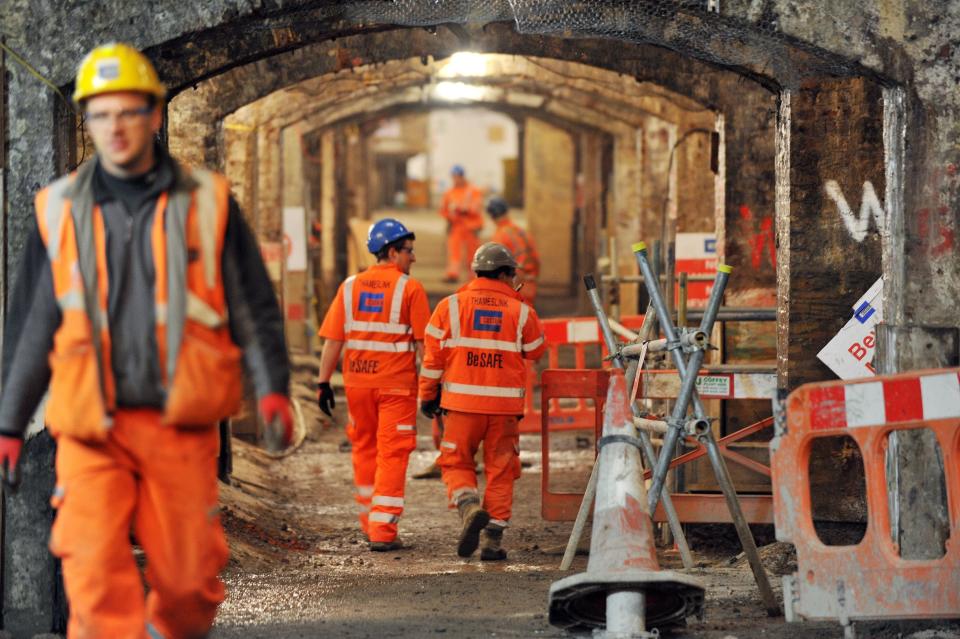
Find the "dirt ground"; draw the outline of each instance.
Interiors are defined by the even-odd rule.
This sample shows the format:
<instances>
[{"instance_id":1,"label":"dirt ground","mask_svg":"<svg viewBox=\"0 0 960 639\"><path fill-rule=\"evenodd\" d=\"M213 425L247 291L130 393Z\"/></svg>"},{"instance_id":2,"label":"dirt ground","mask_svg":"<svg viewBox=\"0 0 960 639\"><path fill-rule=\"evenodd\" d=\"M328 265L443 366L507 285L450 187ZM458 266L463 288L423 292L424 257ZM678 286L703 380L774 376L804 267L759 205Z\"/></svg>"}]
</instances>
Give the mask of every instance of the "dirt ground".
<instances>
[{"instance_id":1,"label":"dirt ground","mask_svg":"<svg viewBox=\"0 0 960 639\"><path fill-rule=\"evenodd\" d=\"M302 405L308 436L295 453L279 461L242 442L236 442L233 484L222 489L223 517L233 556L226 572L228 595L217 620L214 638L251 638L340 637L373 639L439 637L570 637L547 622L550 583L586 568L586 554L577 556L571 573L557 570L572 526L570 522L545 522L540 515L540 437L521 437L524 471L515 488L514 517L504 543L510 554L507 562L484 563L458 558L454 550L459 518L448 507L440 480L409 480L400 535L407 548L393 553L370 553L358 526L352 496L352 474L349 452L344 452L345 399L339 395L335 424L320 419L309 383L309 363L300 360L294 392ZM713 639L794 638L828 639L843 636L839 624L786 624L783 619L766 617L751 574L730 527L702 527L687 532L699 567L692 571L706 584L706 615L673 636ZM458 287L442 282L444 225L434 211L403 212L381 211L375 216L396 215L417 232L417 260L412 274L424 283L433 303ZM558 436L550 454L556 490L585 486L593 453L590 439L578 445L576 434ZM959 626L939 624L875 624L858 629L861 637L932 639L960 638ZM790 547L775 543L761 549L775 589L780 592L780 576L795 569ZM417 451L411 457L408 476L428 466L435 457L429 424L420 417ZM576 299L557 294L538 298L537 307L543 316L572 315ZM680 569L679 557L667 547L659 550L662 568ZM770 529L757 531L762 543L774 541Z\"/></svg>"},{"instance_id":2,"label":"dirt ground","mask_svg":"<svg viewBox=\"0 0 960 639\"><path fill-rule=\"evenodd\" d=\"M233 484L222 488L223 518L233 554L225 575L229 596L221 608L213 637L222 638L348 637L373 639L436 637L570 637L547 622L549 584L567 575L557 569L572 524L565 522L546 522L540 518L540 437L523 436L521 455L526 467L516 486L513 524L504 538L510 554L508 562L490 563L459 559L455 553L457 515L448 509L440 480L409 480L400 536L407 548L393 553L370 553L355 520L349 452L343 451L344 402L339 401L336 426L321 421L303 386L299 388L309 433L294 454L276 461L248 444L236 441ZM707 585L705 618L672 635L707 639L807 637L821 639L843 636L838 624L786 624L782 618L768 618L762 609L749 567L720 529L707 528L690 535L699 567L692 571ZM876 624L858 627L860 637L942 639L960 636L960 626L941 623L918 624ZM592 450L577 447L574 435L561 438L555 455L569 484L584 482ZM774 544L761 549L775 588L780 589L779 576L795 567L787 545ZM410 474L428 466L435 456L427 422L421 419L417 451L410 457ZM663 568L679 569L679 558L668 549L659 549ZM585 570L587 556L579 555L572 570Z\"/></svg>"}]
</instances>

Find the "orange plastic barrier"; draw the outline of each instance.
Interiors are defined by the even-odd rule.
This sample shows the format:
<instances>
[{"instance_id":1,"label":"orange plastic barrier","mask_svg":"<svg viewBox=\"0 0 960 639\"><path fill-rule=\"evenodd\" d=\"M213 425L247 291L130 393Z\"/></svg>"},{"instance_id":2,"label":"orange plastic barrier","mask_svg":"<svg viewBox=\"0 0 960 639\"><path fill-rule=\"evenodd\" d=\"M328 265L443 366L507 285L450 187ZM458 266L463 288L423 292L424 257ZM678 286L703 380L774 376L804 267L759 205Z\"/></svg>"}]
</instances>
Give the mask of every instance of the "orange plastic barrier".
<instances>
[{"instance_id":1,"label":"orange plastic barrier","mask_svg":"<svg viewBox=\"0 0 960 639\"><path fill-rule=\"evenodd\" d=\"M837 620L846 626L859 619L960 618L960 461L960 369L941 369L843 382L808 384L796 390L788 397L785 428L778 427L771 448L774 507L777 539L796 545L798 573L784 578L784 602L787 620ZM934 432L943 456L951 537L942 558L927 560L902 560L892 539L886 470L887 436L893 431L923 428ZM818 538L812 522L809 467L812 444L819 437L850 436L862 451L867 493L868 523L864 538L854 546L825 546Z\"/></svg>"},{"instance_id":2,"label":"orange plastic barrier","mask_svg":"<svg viewBox=\"0 0 960 639\"><path fill-rule=\"evenodd\" d=\"M541 419L542 450L541 501L543 518L550 521L571 521L575 519L583 497L583 493L557 492L551 491L550 444L550 431L555 430L549 418L551 404L561 398L594 399L594 406L589 409L592 417L591 426L594 430L595 442L599 441L603 426L603 411L609 383L610 370L605 369L561 370L548 369L543 371L541 393L542 410L537 412L548 417Z\"/></svg>"},{"instance_id":3,"label":"orange plastic barrier","mask_svg":"<svg viewBox=\"0 0 960 639\"><path fill-rule=\"evenodd\" d=\"M607 354L596 318L555 318L542 320L547 346L547 367L551 369L561 368L561 350L572 349L573 359L573 369L586 369L586 348L598 348L604 358ZM568 401L552 400L549 412L549 430L557 431L591 429L595 426L594 408L582 398L571 400L564 396ZM529 365L525 399L525 419L520 422L520 433L537 433L541 431L542 404L537 396L540 386L534 366ZM643 321L643 315L622 317L618 322L631 330L639 330ZM603 362L604 369L609 367L609 362Z\"/></svg>"}]
</instances>

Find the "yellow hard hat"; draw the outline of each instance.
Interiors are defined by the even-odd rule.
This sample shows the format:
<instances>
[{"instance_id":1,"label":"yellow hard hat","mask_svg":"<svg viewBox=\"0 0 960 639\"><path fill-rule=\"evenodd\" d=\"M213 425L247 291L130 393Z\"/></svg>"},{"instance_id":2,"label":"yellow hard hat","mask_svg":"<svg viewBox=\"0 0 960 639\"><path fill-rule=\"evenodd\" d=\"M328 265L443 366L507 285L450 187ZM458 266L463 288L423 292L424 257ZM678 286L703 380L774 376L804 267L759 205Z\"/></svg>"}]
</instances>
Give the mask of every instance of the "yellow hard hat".
<instances>
[{"instance_id":1,"label":"yellow hard hat","mask_svg":"<svg viewBox=\"0 0 960 639\"><path fill-rule=\"evenodd\" d=\"M155 96L161 101L165 96L166 89L160 82L155 69L147 57L130 45L119 43L109 43L95 48L89 52L79 65L76 78L73 100L78 104L89 97L110 92L131 91L146 93Z\"/></svg>"}]
</instances>

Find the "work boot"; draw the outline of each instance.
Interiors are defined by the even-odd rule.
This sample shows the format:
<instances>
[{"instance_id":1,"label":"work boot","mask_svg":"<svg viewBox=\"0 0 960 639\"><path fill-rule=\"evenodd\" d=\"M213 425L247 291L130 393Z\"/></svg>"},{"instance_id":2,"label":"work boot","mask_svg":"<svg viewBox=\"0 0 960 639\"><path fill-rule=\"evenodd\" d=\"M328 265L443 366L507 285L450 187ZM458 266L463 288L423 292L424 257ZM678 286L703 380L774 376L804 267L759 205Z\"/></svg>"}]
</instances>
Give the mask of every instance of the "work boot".
<instances>
[{"instance_id":1,"label":"work boot","mask_svg":"<svg viewBox=\"0 0 960 639\"><path fill-rule=\"evenodd\" d=\"M491 516L480 506L478 497L472 496L458 502L457 506L462 522L462 530L458 541L457 554L464 559L470 557L479 545L479 534L489 522Z\"/></svg>"},{"instance_id":2,"label":"work boot","mask_svg":"<svg viewBox=\"0 0 960 639\"><path fill-rule=\"evenodd\" d=\"M480 550L481 550L480 559L483 561L500 561L507 559L507 553L501 546L503 536L504 528L492 524L483 529Z\"/></svg>"},{"instance_id":3,"label":"work boot","mask_svg":"<svg viewBox=\"0 0 960 639\"><path fill-rule=\"evenodd\" d=\"M398 538L390 541L372 541L369 545L369 549L374 552L388 552L402 549L403 545L400 539Z\"/></svg>"},{"instance_id":4,"label":"work boot","mask_svg":"<svg viewBox=\"0 0 960 639\"><path fill-rule=\"evenodd\" d=\"M434 462L424 470L413 475L412 478L417 480L426 479L440 479L442 476L442 472L438 464Z\"/></svg>"}]
</instances>

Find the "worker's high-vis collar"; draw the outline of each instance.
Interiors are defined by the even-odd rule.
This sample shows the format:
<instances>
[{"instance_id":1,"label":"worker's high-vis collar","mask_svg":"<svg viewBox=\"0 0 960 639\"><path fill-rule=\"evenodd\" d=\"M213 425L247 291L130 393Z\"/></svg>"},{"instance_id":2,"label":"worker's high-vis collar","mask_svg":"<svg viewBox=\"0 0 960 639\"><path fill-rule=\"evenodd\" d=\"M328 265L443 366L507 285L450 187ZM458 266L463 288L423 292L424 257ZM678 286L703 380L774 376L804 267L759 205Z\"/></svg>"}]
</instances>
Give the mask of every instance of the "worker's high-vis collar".
<instances>
[{"instance_id":1,"label":"worker's high-vis collar","mask_svg":"<svg viewBox=\"0 0 960 639\"><path fill-rule=\"evenodd\" d=\"M402 272L398 265L388 262L386 263L379 262L367 267L366 271L381 270L397 270Z\"/></svg>"},{"instance_id":2,"label":"worker's high-vis collar","mask_svg":"<svg viewBox=\"0 0 960 639\"><path fill-rule=\"evenodd\" d=\"M521 301L525 301L522 296L510 286L498 280L478 277L457 290L458 293L470 291L492 291L507 295Z\"/></svg>"}]
</instances>

